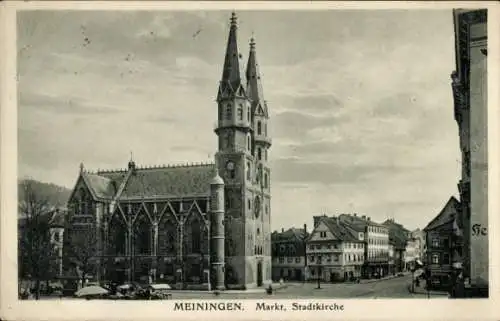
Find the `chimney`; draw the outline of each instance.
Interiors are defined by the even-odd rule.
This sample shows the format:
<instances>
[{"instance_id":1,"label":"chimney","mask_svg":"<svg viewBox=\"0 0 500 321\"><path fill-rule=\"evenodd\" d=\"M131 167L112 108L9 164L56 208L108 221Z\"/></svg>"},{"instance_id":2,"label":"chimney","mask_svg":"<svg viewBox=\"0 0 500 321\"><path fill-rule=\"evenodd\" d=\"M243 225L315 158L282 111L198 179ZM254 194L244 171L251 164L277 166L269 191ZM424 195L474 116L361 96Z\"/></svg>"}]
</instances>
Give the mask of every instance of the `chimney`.
<instances>
[{"instance_id":1,"label":"chimney","mask_svg":"<svg viewBox=\"0 0 500 321\"><path fill-rule=\"evenodd\" d=\"M362 219L366 219L366 215L362 215Z\"/></svg>"},{"instance_id":2,"label":"chimney","mask_svg":"<svg viewBox=\"0 0 500 321\"><path fill-rule=\"evenodd\" d=\"M284 228L282 228L282 233L284 233Z\"/></svg>"},{"instance_id":3,"label":"chimney","mask_svg":"<svg viewBox=\"0 0 500 321\"><path fill-rule=\"evenodd\" d=\"M307 233L307 224L304 224L304 232Z\"/></svg>"},{"instance_id":4,"label":"chimney","mask_svg":"<svg viewBox=\"0 0 500 321\"><path fill-rule=\"evenodd\" d=\"M356 217L357 215L357 213L352 214Z\"/></svg>"},{"instance_id":5,"label":"chimney","mask_svg":"<svg viewBox=\"0 0 500 321\"><path fill-rule=\"evenodd\" d=\"M313 219L314 228L318 226L320 219L320 217L318 216L314 216Z\"/></svg>"},{"instance_id":6,"label":"chimney","mask_svg":"<svg viewBox=\"0 0 500 321\"><path fill-rule=\"evenodd\" d=\"M372 219L369 217L367 217L367 220L370 221Z\"/></svg>"}]
</instances>

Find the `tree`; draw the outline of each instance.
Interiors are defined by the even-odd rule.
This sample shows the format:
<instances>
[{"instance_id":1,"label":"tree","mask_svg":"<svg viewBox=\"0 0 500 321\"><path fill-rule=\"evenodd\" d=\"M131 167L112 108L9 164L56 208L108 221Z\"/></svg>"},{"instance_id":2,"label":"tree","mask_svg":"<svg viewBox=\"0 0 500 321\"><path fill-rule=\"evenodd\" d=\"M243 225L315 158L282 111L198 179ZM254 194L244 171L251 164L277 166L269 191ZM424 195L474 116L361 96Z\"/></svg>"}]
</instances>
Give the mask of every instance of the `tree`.
<instances>
[{"instance_id":1,"label":"tree","mask_svg":"<svg viewBox=\"0 0 500 321\"><path fill-rule=\"evenodd\" d=\"M78 275L83 285L90 274L95 271L95 265L97 256L98 245L96 231L91 225L80 227L70 227L67 232L67 237L65 241L66 254L68 257L70 265L75 268Z\"/></svg>"},{"instance_id":2,"label":"tree","mask_svg":"<svg viewBox=\"0 0 500 321\"><path fill-rule=\"evenodd\" d=\"M40 285L42 280L48 280L52 278L54 272L53 263L56 258L54 246L51 241L50 229L51 209L50 205L47 199L39 195L33 185L33 181L25 180L20 184L19 199L18 205L20 217L18 222L19 236L19 262L18 267L20 280L24 278L30 281L35 281L35 297L38 301L40 294Z\"/></svg>"}]
</instances>

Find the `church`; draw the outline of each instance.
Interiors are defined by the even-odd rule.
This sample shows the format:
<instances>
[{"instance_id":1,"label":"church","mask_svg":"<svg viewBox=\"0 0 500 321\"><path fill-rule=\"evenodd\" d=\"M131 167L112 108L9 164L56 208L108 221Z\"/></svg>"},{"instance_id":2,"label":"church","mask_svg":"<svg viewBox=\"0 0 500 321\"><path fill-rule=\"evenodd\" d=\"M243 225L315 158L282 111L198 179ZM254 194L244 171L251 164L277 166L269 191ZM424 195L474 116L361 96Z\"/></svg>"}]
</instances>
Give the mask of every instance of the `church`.
<instances>
[{"instance_id":1,"label":"church","mask_svg":"<svg viewBox=\"0 0 500 321\"><path fill-rule=\"evenodd\" d=\"M214 131L218 146L213 163L165 166L140 167L131 158L126 169L93 172L87 171L81 163L79 175L68 202L68 214L66 222L64 253L64 269L88 276L95 281L105 281L121 283L136 281L167 283L177 289L245 289L264 286L271 282L270 197L270 169L268 161L271 140L268 134L269 111L264 97L254 38L250 40L246 70L241 70L237 38L238 27L236 14L232 13L222 75L217 91L217 125Z\"/></svg>"}]
</instances>

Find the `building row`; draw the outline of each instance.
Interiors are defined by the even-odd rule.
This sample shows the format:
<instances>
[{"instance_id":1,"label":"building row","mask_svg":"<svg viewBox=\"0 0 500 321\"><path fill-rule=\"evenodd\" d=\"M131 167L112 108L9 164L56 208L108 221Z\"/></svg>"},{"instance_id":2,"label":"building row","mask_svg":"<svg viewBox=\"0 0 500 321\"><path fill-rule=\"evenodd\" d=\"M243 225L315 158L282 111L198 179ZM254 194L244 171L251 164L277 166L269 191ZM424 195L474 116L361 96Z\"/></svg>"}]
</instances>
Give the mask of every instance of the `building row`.
<instances>
[{"instance_id":1,"label":"building row","mask_svg":"<svg viewBox=\"0 0 500 321\"><path fill-rule=\"evenodd\" d=\"M271 236L272 248L272 274L274 280L300 281L321 280L325 282L339 282L361 278L375 278L410 270L414 261L423 258L425 242L423 231L418 230L411 232L390 218L382 223L375 222L368 216L355 214L341 214L337 216L329 216L325 214L313 217L313 229L309 233L305 224L303 228L291 228L280 232L274 231Z\"/></svg>"}]
</instances>

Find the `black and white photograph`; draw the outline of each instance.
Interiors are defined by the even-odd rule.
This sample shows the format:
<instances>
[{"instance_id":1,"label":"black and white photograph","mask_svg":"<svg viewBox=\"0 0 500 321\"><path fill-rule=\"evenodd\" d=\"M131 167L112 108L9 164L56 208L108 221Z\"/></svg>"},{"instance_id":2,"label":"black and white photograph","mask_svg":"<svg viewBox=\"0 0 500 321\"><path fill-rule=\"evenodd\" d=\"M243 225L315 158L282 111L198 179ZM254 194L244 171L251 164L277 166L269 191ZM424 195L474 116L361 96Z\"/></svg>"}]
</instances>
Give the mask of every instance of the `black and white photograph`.
<instances>
[{"instance_id":1,"label":"black and white photograph","mask_svg":"<svg viewBox=\"0 0 500 321\"><path fill-rule=\"evenodd\" d=\"M96 304L102 302L161 302L176 311L245 310L240 302L257 301L250 311L342 311L362 299L420 299L425 302L459 299L492 299L489 209L490 156L488 93L488 63L491 12L499 8L486 6L422 8L282 10L275 7L239 7L230 3L218 8L114 8L29 8L15 11L15 62L14 99L15 126L16 186L2 180L2 189L17 189L17 213L1 213L17 218L15 257L8 261L17 271L17 301L23 302Z\"/></svg>"}]
</instances>

